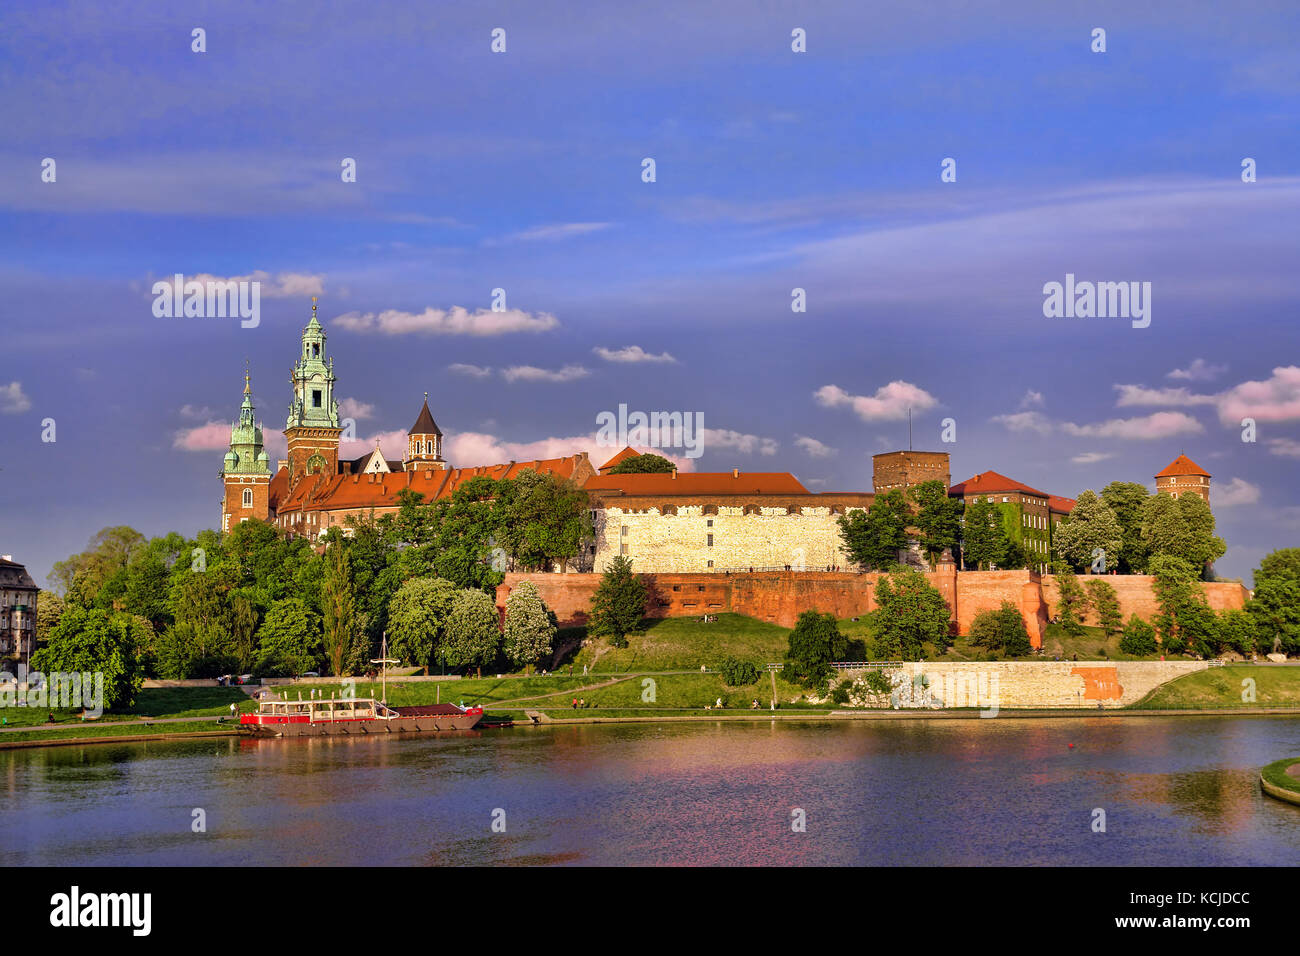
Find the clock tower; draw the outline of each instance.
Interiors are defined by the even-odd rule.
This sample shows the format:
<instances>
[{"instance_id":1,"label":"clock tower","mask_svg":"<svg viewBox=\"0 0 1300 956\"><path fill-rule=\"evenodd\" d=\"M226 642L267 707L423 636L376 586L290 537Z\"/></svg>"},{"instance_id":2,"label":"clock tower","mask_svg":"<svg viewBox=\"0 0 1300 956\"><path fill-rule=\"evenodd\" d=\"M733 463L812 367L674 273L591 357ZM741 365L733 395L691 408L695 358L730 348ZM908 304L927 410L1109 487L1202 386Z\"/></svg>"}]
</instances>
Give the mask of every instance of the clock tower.
<instances>
[{"instance_id":1,"label":"clock tower","mask_svg":"<svg viewBox=\"0 0 1300 956\"><path fill-rule=\"evenodd\" d=\"M326 333L316 317L316 297L313 296L312 315L302 334L300 358L290 374L295 398L290 406L285 432L288 450L288 475L290 488L305 476L323 474L331 477L338 473L338 454L341 431L334 391L335 378L331 360L326 358Z\"/></svg>"}]
</instances>

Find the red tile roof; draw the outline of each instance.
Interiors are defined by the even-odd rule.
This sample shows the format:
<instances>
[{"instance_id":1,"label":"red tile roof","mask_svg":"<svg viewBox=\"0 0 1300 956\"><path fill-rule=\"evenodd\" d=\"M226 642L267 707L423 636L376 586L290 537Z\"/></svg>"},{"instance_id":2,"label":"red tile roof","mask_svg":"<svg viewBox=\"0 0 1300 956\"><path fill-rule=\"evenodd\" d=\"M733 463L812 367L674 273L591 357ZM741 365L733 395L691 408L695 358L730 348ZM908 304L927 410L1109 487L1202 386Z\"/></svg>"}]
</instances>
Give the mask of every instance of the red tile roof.
<instances>
[{"instance_id":1,"label":"red tile roof","mask_svg":"<svg viewBox=\"0 0 1300 956\"><path fill-rule=\"evenodd\" d=\"M630 458L638 456L643 453L630 446L626 446L597 469L599 474L605 474L607 470Z\"/></svg>"},{"instance_id":2,"label":"red tile roof","mask_svg":"<svg viewBox=\"0 0 1300 956\"><path fill-rule=\"evenodd\" d=\"M626 474L593 476L584 486L588 492L620 493L626 495L668 496L679 495L730 495L743 494L806 495L810 493L792 473L755 473L737 472L697 473L678 472L674 474Z\"/></svg>"},{"instance_id":3,"label":"red tile roof","mask_svg":"<svg viewBox=\"0 0 1300 956\"><path fill-rule=\"evenodd\" d=\"M1176 459L1153 477L1159 478L1164 477L1193 475L1207 477L1212 476L1184 454L1180 454Z\"/></svg>"},{"instance_id":4,"label":"red tile roof","mask_svg":"<svg viewBox=\"0 0 1300 956\"><path fill-rule=\"evenodd\" d=\"M279 514L300 511L366 510L372 508L393 508L398 506L397 495L405 487L422 494L425 503L448 497L458 488L473 477L484 476L497 480L517 477L521 471L529 469L563 478L572 478L582 456L576 455L570 457L467 468L367 474L345 474L311 477L301 480L273 506ZM287 485L287 469L281 469L272 481L272 487Z\"/></svg>"},{"instance_id":5,"label":"red tile roof","mask_svg":"<svg viewBox=\"0 0 1300 956\"><path fill-rule=\"evenodd\" d=\"M975 476L963 482L950 486L949 494L954 496L1015 492L1021 492L1043 498L1050 498L1048 494L991 470Z\"/></svg>"},{"instance_id":6,"label":"red tile roof","mask_svg":"<svg viewBox=\"0 0 1300 956\"><path fill-rule=\"evenodd\" d=\"M1073 510L1077 500L1054 495L1048 495L1049 511L1054 512L1068 514Z\"/></svg>"}]
</instances>

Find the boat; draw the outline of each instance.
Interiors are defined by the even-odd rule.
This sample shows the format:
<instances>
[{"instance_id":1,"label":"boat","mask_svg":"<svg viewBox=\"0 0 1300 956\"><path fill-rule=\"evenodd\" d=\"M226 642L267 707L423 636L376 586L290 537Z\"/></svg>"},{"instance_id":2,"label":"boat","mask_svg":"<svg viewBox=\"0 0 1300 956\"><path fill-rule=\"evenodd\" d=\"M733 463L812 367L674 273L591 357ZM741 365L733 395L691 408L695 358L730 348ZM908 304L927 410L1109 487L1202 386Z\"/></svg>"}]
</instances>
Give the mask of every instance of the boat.
<instances>
[{"instance_id":1,"label":"boat","mask_svg":"<svg viewBox=\"0 0 1300 956\"><path fill-rule=\"evenodd\" d=\"M260 736L290 737L309 736L352 736L473 730L483 717L482 707L462 707L452 704L441 704L395 707L374 699L351 697L289 701L273 699L260 702L256 712L241 715L240 724Z\"/></svg>"}]
</instances>

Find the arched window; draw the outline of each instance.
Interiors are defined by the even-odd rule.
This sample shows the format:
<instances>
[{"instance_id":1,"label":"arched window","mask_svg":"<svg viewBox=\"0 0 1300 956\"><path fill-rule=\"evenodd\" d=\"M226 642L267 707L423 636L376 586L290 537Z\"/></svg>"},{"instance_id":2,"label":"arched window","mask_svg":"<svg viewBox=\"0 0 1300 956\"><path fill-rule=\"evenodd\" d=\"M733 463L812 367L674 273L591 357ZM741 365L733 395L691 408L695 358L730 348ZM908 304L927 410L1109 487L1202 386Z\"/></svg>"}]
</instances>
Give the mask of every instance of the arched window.
<instances>
[{"instance_id":1,"label":"arched window","mask_svg":"<svg viewBox=\"0 0 1300 956\"><path fill-rule=\"evenodd\" d=\"M243 489L243 508L251 508L253 505L253 491L250 489Z\"/></svg>"}]
</instances>

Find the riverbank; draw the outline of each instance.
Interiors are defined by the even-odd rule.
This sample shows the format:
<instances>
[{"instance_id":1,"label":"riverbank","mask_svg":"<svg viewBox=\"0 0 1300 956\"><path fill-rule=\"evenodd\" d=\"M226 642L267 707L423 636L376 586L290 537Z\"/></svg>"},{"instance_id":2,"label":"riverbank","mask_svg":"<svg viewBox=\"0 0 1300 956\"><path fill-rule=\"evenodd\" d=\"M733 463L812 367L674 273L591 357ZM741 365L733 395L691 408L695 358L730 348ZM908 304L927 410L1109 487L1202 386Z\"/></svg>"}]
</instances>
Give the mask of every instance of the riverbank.
<instances>
[{"instance_id":1,"label":"riverbank","mask_svg":"<svg viewBox=\"0 0 1300 956\"><path fill-rule=\"evenodd\" d=\"M1300 758L1291 757L1273 762L1262 769L1260 779L1263 792L1277 799L1300 806Z\"/></svg>"}]
</instances>

